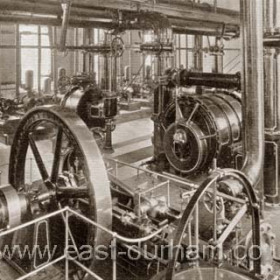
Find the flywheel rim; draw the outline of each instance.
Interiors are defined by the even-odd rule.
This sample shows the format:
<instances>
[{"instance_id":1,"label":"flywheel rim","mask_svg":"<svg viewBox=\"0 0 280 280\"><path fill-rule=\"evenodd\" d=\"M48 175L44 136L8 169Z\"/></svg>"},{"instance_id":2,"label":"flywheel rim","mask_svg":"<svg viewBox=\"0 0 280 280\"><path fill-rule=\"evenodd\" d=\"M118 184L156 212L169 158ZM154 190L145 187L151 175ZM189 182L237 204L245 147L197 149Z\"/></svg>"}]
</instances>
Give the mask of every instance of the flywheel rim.
<instances>
[{"instance_id":1,"label":"flywheel rim","mask_svg":"<svg viewBox=\"0 0 280 280\"><path fill-rule=\"evenodd\" d=\"M110 187L105 165L99 149L91 133L83 121L75 113L57 106L45 107L38 107L28 112L21 121L16 131L14 140L11 148L9 172L9 183L19 192L25 183L24 173L26 173L22 167L25 163L27 151L29 145L28 138L29 129L41 121L47 121L63 128L67 129L69 134L76 142L80 152L82 153L84 166L83 167L86 171L85 177L88 178L87 183L89 198L90 215L94 217L96 222L105 228L110 230L112 225L112 205ZM91 244L94 246L102 245L109 246L112 237L99 229L95 229Z\"/></svg>"}]
</instances>

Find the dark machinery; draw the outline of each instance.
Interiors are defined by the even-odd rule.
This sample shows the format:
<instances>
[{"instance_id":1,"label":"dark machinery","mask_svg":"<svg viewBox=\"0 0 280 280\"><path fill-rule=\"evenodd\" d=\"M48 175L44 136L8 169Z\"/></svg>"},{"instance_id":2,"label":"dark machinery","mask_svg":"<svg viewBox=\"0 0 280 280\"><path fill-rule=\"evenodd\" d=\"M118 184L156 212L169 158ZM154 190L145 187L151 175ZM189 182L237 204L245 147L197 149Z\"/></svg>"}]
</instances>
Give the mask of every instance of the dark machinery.
<instances>
[{"instance_id":1,"label":"dark machinery","mask_svg":"<svg viewBox=\"0 0 280 280\"><path fill-rule=\"evenodd\" d=\"M88 127L74 111L58 106L51 107L39 107L30 111L22 120L17 130L11 150L9 173L9 185L0 187L1 223L1 229L4 231L67 206L81 214L95 221L103 227L117 232L123 238L117 244L117 250L123 252L129 252L133 250L140 254L141 259L125 259L126 266L136 266L141 264L140 274L146 271L151 275L155 274L157 270L165 268L168 263L168 246L176 234L176 229L181 217L180 210L173 206L168 201L169 195L165 195L162 191L155 193L161 186L170 184L170 180L166 182L159 180L157 184L144 189L131 189L123 182L118 180L114 173L107 173L103 160L95 141ZM245 213L250 213L245 200L247 184L234 173L216 170L202 185L203 192L198 192L202 201L193 203L189 202L193 207L199 205L200 213L194 219L194 233L207 243L211 244L212 236L224 249L224 254L229 257L231 250L231 244L242 244L242 238L247 237L250 244L250 234L246 231L235 228L238 219L247 220ZM2 240L2 246L41 245L47 244L50 248L58 244L57 252L63 251L64 215L17 232L13 236L9 236ZM79 249L86 244L95 248L99 245L109 246L112 236L83 222L74 216L69 216L69 225L72 237ZM22 272L27 272L51 260L21 258L15 254L9 262L21 268ZM236 175L241 190L237 194L223 193L228 189L226 184L221 180L229 176L234 179ZM189 263L192 229L181 239L186 255L180 260ZM182 195L175 191L172 198L184 199L197 189L192 185L186 187L182 181L181 186L185 191ZM268 240L274 237L267 230L263 230L264 248L272 246ZM83 262L86 267L99 271L94 258ZM45 127L50 131L49 136L52 141L40 140ZM82 271L72 268L71 272L73 277L84 277ZM213 192L213 179L218 180L218 187L217 198ZM213 214L218 219L217 227L211 227ZM132 240L137 244L142 241L140 248L125 241ZM200 219L206 215L209 221L202 224ZM264 267L271 267L268 261L264 260ZM255 227L259 224L258 216L254 215L256 220ZM250 265L244 264L250 271ZM255 234L252 241L255 245ZM42 239L38 239L39 236L46 236ZM201 196L207 192L208 196ZM180 222L185 225L184 219ZM172 192L176 189L174 184ZM212 197L211 201L206 199ZM233 181L232 185L237 186ZM233 237L238 236L238 240Z\"/></svg>"},{"instance_id":2,"label":"dark machinery","mask_svg":"<svg viewBox=\"0 0 280 280\"><path fill-rule=\"evenodd\" d=\"M242 125L242 119L241 115L242 111L240 93L233 91L240 88L240 82L239 75L229 75L205 73L190 73L184 70L178 73L174 73L170 71L167 85L159 87L155 95L155 105L153 118L155 125L155 130L153 139L155 150L155 159L162 168L168 168L167 161L173 169L186 175L194 175L198 173L208 172L212 166L213 160L220 167L234 167L238 165L236 159L240 145ZM228 89L233 90L213 91L192 94L186 93L178 94L174 85L183 86L203 86Z\"/></svg>"},{"instance_id":3,"label":"dark machinery","mask_svg":"<svg viewBox=\"0 0 280 280\"><path fill-rule=\"evenodd\" d=\"M109 91L101 91L98 87L87 75L81 75L72 77L71 82L71 86L69 90L63 97L61 104L62 107L67 108L77 113L80 117L87 125L90 130L99 135L100 135L103 140L105 137L105 143L102 148L107 151L112 151L112 145L111 136L112 132L115 128L114 119L117 114L117 96L113 93Z\"/></svg>"}]
</instances>

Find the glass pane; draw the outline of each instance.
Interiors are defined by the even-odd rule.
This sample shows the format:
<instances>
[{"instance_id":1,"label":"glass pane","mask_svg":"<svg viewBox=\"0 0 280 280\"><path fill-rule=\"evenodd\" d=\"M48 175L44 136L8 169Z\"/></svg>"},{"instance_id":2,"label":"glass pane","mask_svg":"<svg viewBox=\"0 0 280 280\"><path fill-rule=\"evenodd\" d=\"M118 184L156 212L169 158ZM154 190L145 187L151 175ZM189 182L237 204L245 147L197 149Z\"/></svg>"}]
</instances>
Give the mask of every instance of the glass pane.
<instances>
[{"instance_id":1,"label":"glass pane","mask_svg":"<svg viewBox=\"0 0 280 280\"><path fill-rule=\"evenodd\" d=\"M19 27L19 31L22 32L38 33L38 26L36 25L20 25Z\"/></svg>"},{"instance_id":2,"label":"glass pane","mask_svg":"<svg viewBox=\"0 0 280 280\"><path fill-rule=\"evenodd\" d=\"M27 35L21 35L21 45L24 46L38 46L38 35L29 34Z\"/></svg>"},{"instance_id":3,"label":"glass pane","mask_svg":"<svg viewBox=\"0 0 280 280\"><path fill-rule=\"evenodd\" d=\"M49 35L41 35L41 45L44 46L50 46L50 39Z\"/></svg>"},{"instance_id":4,"label":"glass pane","mask_svg":"<svg viewBox=\"0 0 280 280\"><path fill-rule=\"evenodd\" d=\"M98 29L94 28L94 43L97 44L98 42Z\"/></svg>"},{"instance_id":5,"label":"glass pane","mask_svg":"<svg viewBox=\"0 0 280 280\"><path fill-rule=\"evenodd\" d=\"M41 34L48 34L48 27L46 26L41 26Z\"/></svg>"},{"instance_id":6,"label":"glass pane","mask_svg":"<svg viewBox=\"0 0 280 280\"><path fill-rule=\"evenodd\" d=\"M78 28L78 45L83 45L83 29L82 28Z\"/></svg>"},{"instance_id":7,"label":"glass pane","mask_svg":"<svg viewBox=\"0 0 280 280\"><path fill-rule=\"evenodd\" d=\"M179 47L183 48L186 48L186 35L181 35L181 41L180 39L181 46Z\"/></svg>"}]
</instances>

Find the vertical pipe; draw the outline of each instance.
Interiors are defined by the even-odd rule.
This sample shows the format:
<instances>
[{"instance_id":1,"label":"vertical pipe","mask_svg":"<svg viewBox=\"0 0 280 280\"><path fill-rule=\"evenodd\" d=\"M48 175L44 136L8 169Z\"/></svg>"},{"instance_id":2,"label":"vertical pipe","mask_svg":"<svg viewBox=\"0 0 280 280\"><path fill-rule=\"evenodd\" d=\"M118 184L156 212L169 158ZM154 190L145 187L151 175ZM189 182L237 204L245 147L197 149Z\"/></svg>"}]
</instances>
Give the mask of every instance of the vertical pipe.
<instances>
[{"instance_id":1,"label":"vertical pipe","mask_svg":"<svg viewBox=\"0 0 280 280\"><path fill-rule=\"evenodd\" d=\"M74 74L76 75L79 70L78 71L79 67L79 54L77 50L75 50L74 53ZM74 28L74 42L75 46L78 46L79 42L78 40L79 38L78 32L78 28Z\"/></svg>"},{"instance_id":2,"label":"vertical pipe","mask_svg":"<svg viewBox=\"0 0 280 280\"><path fill-rule=\"evenodd\" d=\"M16 24L16 98L19 99L20 97L20 93L21 75L21 54L20 39L19 24Z\"/></svg>"},{"instance_id":3,"label":"vertical pipe","mask_svg":"<svg viewBox=\"0 0 280 280\"><path fill-rule=\"evenodd\" d=\"M61 5L63 10L63 14L61 32L60 43L59 45L60 51L64 51L66 46L67 33L69 20L70 16L71 4L71 0L65 0Z\"/></svg>"},{"instance_id":4,"label":"vertical pipe","mask_svg":"<svg viewBox=\"0 0 280 280\"><path fill-rule=\"evenodd\" d=\"M264 23L264 27L265 33L269 34L273 34L274 32L274 0L267 0L263 3L265 3L265 8ZM259 1L261 0L257 0Z\"/></svg>"},{"instance_id":5,"label":"vertical pipe","mask_svg":"<svg viewBox=\"0 0 280 280\"><path fill-rule=\"evenodd\" d=\"M41 63L42 59L41 59L42 54L41 41L41 27L39 24L38 29L38 73L36 73L38 76L38 92L40 96L41 93Z\"/></svg>"},{"instance_id":6,"label":"vertical pipe","mask_svg":"<svg viewBox=\"0 0 280 280\"><path fill-rule=\"evenodd\" d=\"M186 35L186 59L185 57L186 61L186 67L184 68L189 69L188 53L188 35Z\"/></svg>"},{"instance_id":7,"label":"vertical pipe","mask_svg":"<svg viewBox=\"0 0 280 280\"><path fill-rule=\"evenodd\" d=\"M141 62L143 66L142 69L142 82L144 83L146 79L146 63L145 65L146 56L143 52L141 55L142 60Z\"/></svg>"},{"instance_id":8,"label":"vertical pipe","mask_svg":"<svg viewBox=\"0 0 280 280\"><path fill-rule=\"evenodd\" d=\"M102 86L102 71L101 58L102 56L98 54L97 56L99 57L97 58L98 64L98 83L101 88ZM94 43L99 43L100 41L100 29L97 29L97 42Z\"/></svg>"},{"instance_id":9,"label":"vertical pipe","mask_svg":"<svg viewBox=\"0 0 280 280\"><path fill-rule=\"evenodd\" d=\"M275 0L275 10L274 8L275 12L275 32L280 33L280 15L279 17L280 13L280 0Z\"/></svg>"},{"instance_id":10,"label":"vertical pipe","mask_svg":"<svg viewBox=\"0 0 280 280\"><path fill-rule=\"evenodd\" d=\"M276 105L278 109L277 112L277 121L276 119L277 125L277 131L280 131L280 99L279 95L280 91L280 50L277 50L276 57L276 85L277 103Z\"/></svg>"},{"instance_id":11,"label":"vertical pipe","mask_svg":"<svg viewBox=\"0 0 280 280\"><path fill-rule=\"evenodd\" d=\"M216 182L214 182L213 187L213 239L214 245L217 240L217 206L216 208L217 204L217 186Z\"/></svg>"},{"instance_id":12,"label":"vertical pipe","mask_svg":"<svg viewBox=\"0 0 280 280\"><path fill-rule=\"evenodd\" d=\"M111 90L114 92L118 91L117 90L117 83L118 67L118 62L120 58L112 56L111 57L111 65L112 71L111 69L112 74L111 79Z\"/></svg>"},{"instance_id":13,"label":"vertical pipe","mask_svg":"<svg viewBox=\"0 0 280 280\"><path fill-rule=\"evenodd\" d=\"M264 61L264 103L265 121L264 125L265 127L265 131L268 132L272 132L275 130L276 126L276 110L277 106L276 101L276 96L275 71L275 49L267 49L265 50Z\"/></svg>"},{"instance_id":14,"label":"vertical pipe","mask_svg":"<svg viewBox=\"0 0 280 280\"><path fill-rule=\"evenodd\" d=\"M0 95L1 97L1 93L2 79L2 75L3 71L1 66L0 71ZM0 23L0 45L3 44L2 39L1 41L2 37L2 26ZM1 57L2 54L1 53L1 48L0 51L0 59Z\"/></svg>"},{"instance_id":15,"label":"vertical pipe","mask_svg":"<svg viewBox=\"0 0 280 280\"><path fill-rule=\"evenodd\" d=\"M129 59L128 57L129 63L129 80L131 83L132 79L132 31L129 31L129 47L130 45L129 54Z\"/></svg>"},{"instance_id":16,"label":"vertical pipe","mask_svg":"<svg viewBox=\"0 0 280 280\"><path fill-rule=\"evenodd\" d=\"M263 105L264 101L263 70L263 1L261 0L256 1L246 0L241 0L241 26L243 51L243 78L242 85L244 94L242 96L243 100L244 132L244 152L245 156L244 163L242 170L247 176L251 183L254 187L258 186L262 188L264 153L264 110Z\"/></svg>"},{"instance_id":17,"label":"vertical pipe","mask_svg":"<svg viewBox=\"0 0 280 280\"><path fill-rule=\"evenodd\" d=\"M113 249L113 254L112 258L113 262L113 273L112 280L117 280L117 261L116 257L117 259L116 250L117 242L116 238L116 234L114 234L112 243Z\"/></svg>"},{"instance_id":18,"label":"vertical pipe","mask_svg":"<svg viewBox=\"0 0 280 280\"><path fill-rule=\"evenodd\" d=\"M216 55L215 58L215 72L218 73L223 73L223 55ZM218 38L216 38L216 44L217 46L221 46L223 44L222 39Z\"/></svg>"},{"instance_id":19,"label":"vertical pipe","mask_svg":"<svg viewBox=\"0 0 280 280\"><path fill-rule=\"evenodd\" d=\"M69 261L68 257L69 243L69 214L68 210L66 210L65 215L65 280L69 280Z\"/></svg>"},{"instance_id":20,"label":"vertical pipe","mask_svg":"<svg viewBox=\"0 0 280 280\"><path fill-rule=\"evenodd\" d=\"M85 52L83 52L83 61L82 72L85 73L87 71L86 66L86 61L87 53ZM83 45L86 45L86 29L83 29Z\"/></svg>"},{"instance_id":21,"label":"vertical pipe","mask_svg":"<svg viewBox=\"0 0 280 280\"><path fill-rule=\"evenodd\" d=\"M199 244L199 209L198 202L195 207L195 211L194 215L195 219L195 228L194 233L195 241L195 245L198 246Z\"/></svg>"},{"instance_id":22,"label":"vertical pipe","mask_svg":"<svg viewBox=\"0 0 280 280\"><path fill-rule=\"evenodd\" d=\"M195 39L195 50L196 50L194 54L194 67L196 71L202 72L203 70L203 54L202 50L203 46L203 37L201 36L197 36L196 34Z\"/></svg>"}]
</instances>

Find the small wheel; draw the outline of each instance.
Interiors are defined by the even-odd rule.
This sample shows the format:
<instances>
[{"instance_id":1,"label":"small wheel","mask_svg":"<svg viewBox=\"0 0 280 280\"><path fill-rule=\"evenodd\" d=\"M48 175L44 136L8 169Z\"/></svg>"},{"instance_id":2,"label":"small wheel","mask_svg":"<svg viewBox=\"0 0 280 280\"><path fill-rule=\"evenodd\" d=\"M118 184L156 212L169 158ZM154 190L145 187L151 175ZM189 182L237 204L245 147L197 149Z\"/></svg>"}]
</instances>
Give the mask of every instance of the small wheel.
<instances>
[{"instance_id":1,"label":"small wheel","mask_svg":"<svg viewBox=\"0 0 280 280\"><path fill-rule=\"evenodd\" d=\"M38 216L46 214L67 206L95 221L104 227L110 229L112 224L112 206L110 188L106 170L103 160L97 145L91 133L84 123L75 113L57 106L47 107L38 107L30 111L22 120L16 132L11 149L9 172L9 182L20 193L27 193L34 196L34 200L39 202L36 207L32 206L29 215L24 220L31 220ZM72 214L69 218L69 226L73 239L68 239L71 245L74 240L79 250L82 245L96 246L101 245L108 246L112 237L102 231L83 222ZM63 217L56 217L47 221L49 230L46 234L52 247L59 246L58 251L64 248L65 230ZM21 232L12 240L20 240L21 244L27 244L29 238L37 233ZM94 262L86 260L85 265L92 266ZM42 195L48 198L40 202Z\"/></svg>"}]
</instances>

